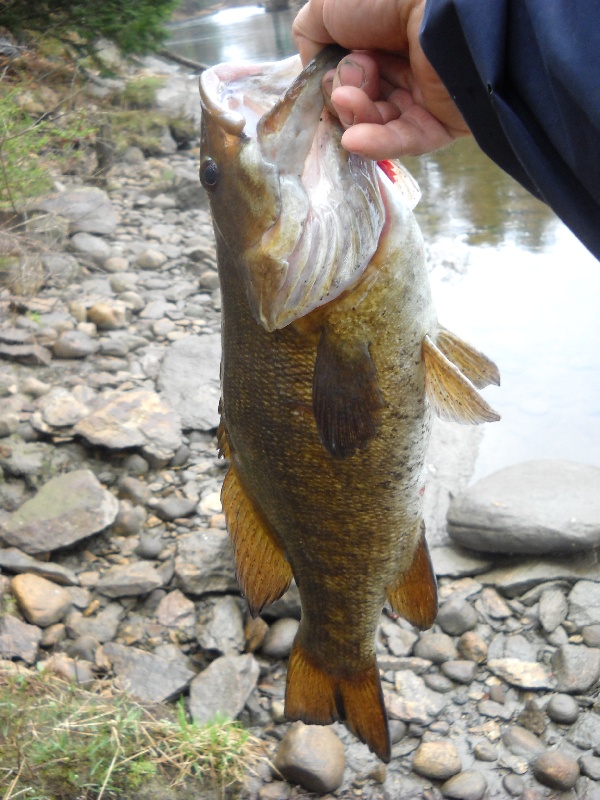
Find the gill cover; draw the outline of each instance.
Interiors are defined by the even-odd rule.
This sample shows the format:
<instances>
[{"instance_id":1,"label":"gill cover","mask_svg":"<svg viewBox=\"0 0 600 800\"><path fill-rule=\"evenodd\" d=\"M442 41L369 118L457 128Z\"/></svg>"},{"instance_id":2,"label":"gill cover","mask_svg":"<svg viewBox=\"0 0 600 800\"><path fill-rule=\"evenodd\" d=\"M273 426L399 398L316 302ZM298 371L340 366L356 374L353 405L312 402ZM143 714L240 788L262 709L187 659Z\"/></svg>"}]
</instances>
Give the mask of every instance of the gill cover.
<instances>
[{"instance_id":1,"label":"gill cover","mask_svg":"<svg viewBox=\"0 0 600 800\"><path fill-rule=\"evenodd\" d=\"M342 131L338 121L324 107L320 80L346 53L338 47L327 47L292 81L300 66L298 57L273 64L251 65L219 65L204 73L201 79L203 118L201 177L210 197L213 217L224 242L235 252L253 316L268 330L279 329L339 296L356 282L376 251L385 216L377 179L375 163L344 151L340 143Z\"/></svg>"}]
</instances>

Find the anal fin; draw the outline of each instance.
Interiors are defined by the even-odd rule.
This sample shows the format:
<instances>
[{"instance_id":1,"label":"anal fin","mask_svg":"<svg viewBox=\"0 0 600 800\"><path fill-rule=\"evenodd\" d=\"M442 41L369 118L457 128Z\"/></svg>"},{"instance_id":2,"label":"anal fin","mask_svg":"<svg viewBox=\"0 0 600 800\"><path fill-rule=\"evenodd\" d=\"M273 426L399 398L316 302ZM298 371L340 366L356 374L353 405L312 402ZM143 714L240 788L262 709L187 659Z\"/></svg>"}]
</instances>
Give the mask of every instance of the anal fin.
<instances>
[{"instance_id":1,"label":"anal fin","mask_svg":"<svg viewBox=\"0 0 600 800\"><path fill-rule=\"evenodd\" d=\"M465 424L479 424L485 422L497 421L501 418L481 396L471 381L446 357L429 336L425 336L422 345L422 352L425 368L425 384L427 396L433 408L441 418Z\"/></svg>"},{"instance_id":2,"label":"anal fin","mask_svg":"<svg viewBox=\"0 0 600 800\"><path fill-rule=\"evenodd\" d=\"M346 458L368 443L377 432L379 425L378 411L385 405L379 388L376 368L369 351L368 343L358 342L348 343L338 341L331 332L324 328L319 339L313 377L313 411L319 436L323 445L330 455L339 458Z\"/></svg>"},{"instance_id":3,"label":"anal fin","mask_svg":"<svg viewBox=\"0 0 600 800\"><path fill-rule=\"evenodd\" d=\"M386 592L386 597L391 606L393 611L403 617L421 630L429 628L435 620L438 608L437 589L437 583L431 562L425 536L425 526L421 522L421 537L415 553L411 567L407 573L403 573L396 583L389 587Z\"/></svg>"},{"instance_id":4,"label":"anal fin","mask_svg":"<svg viewBox=\"0 0 600 800\"><path fill-rule=\"evenodd\" d=\"M267 522L245 491L239 480L234 464L231 464L224 481L221 494L222 504L227 526L233 546L238 583L247 600L251 614L255 618L267 606L282 596L289 587L293 576L291 568L277 539ZM219 431L219 446L223 453L231 454L225 427L222 421Z\"/></svg>"},{"instance_id":5,"label":"anal fin","mask_svg":"<svg viewBox=\"0 0 600 800\"><path fill-rule=\"evenodd\" d=\"M441 326L436 341L438 347L442 352L460 371L466 377L471 381L476 388L480 389L492 384L500 386L500 374L497 366L493 361L456 335Z\"/></svg>"},{"instance_id":6,"label":"anal fin","mask_svg":"<svg viewBox=\"0 0 600 800\"><path fill-rule=\"evenodd\" d=\"M308 724L326 725L336 721L344 722L350 731L369 747L383 762L389 763L391 752L388 724L376 659L364 670L358 674L339 676L329 673L312 660L297 635L289 661L285 702L285 716L291 720L301 720Z\"/></svg>"}]
</instances>

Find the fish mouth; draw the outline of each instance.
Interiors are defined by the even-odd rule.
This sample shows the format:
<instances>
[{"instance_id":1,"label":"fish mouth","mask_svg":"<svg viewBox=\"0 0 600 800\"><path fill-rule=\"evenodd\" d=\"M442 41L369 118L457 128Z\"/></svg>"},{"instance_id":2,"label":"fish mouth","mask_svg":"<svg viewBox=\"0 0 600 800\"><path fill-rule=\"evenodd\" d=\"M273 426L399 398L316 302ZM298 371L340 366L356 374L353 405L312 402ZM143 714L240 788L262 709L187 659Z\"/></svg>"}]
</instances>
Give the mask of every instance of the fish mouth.
<instances>
[{"instance_id":1,"label":"fish mouth","mask_svg":"<svg viewBox=\"0 0 600 800\"><path fill-rule=\"evenodd\" d=\"M375 162L347 152L341 146L342 129L338 120L325 108L321 85L322 76L347 53L337 46L326 47L301 73L299 57L272 64L252 65L221 65L203 76L201 92L205 107L228 133L243 140L246 161L260 172L261 166L277 172L278 214L258 239L247 246L242 256L244 276L250 308L256 320L270 331L282 328L336 298L356 283L376 251L385 219L384 207L379 188Z\"/></svg>"}]
</instances>

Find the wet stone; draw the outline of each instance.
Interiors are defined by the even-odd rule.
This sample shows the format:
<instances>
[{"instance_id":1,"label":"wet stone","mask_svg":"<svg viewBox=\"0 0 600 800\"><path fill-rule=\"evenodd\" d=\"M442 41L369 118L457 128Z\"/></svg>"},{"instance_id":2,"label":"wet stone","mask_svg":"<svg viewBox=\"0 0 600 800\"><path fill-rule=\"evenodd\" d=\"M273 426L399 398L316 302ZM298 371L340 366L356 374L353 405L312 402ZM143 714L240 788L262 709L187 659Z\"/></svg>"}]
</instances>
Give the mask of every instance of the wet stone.
<instances>
[{"instance_id":1,"label":"wet stone","mask_svg":"<svg viewBox=\"0 0 600 800\"><path fill-rule=\"evenodd\" d=\"M163 550L165 545L162 533L160 531L156 532L149 531L142 534L140 541L134 552L140 557L151 560L157 559Z\"/></svg>"},{"instance_id":2,"label":"wet stone","mask_svg":"<svg viewBox=\"0 0 600 800\"><path fill-rule=\"evenodd\" d=\"M536 779L545 786L562 791L566 791L572 789L580 775L580 771L579 766L576 760L570 756L560 751L555 750L551 752L547 752L539 756L533 763L533 773Z\"/></svg>"},{"instance_id":3,"label":"wet stone","mask_svg":"<svg viewBox=\"0 0 600 800\"><path fill-rule=\"evenodd\" d=\"M577 721L567 734L567 740L582 750L589 750L594 747L597 747L600 742L600 714L593 711L589 711L581 713Z\"/></svg>"},{"instance_id":4,"label":"wet stone","mask_svg":"<svg viewBox=\"0 0 600 800\"><path fill-rule=\"evenodd\" d=\"M526 703L524 708L519 714L517 718L517 723L524 728L539 736L543 734L547 726L547 721L546 714L541 710L533 699L529 699Z\"/></svg>"},{"instance_id":5,"label":"wet stone","mask_svg":"<svg viewBox=\"0 0 600 800\"><path fill-rule=\"evenodd\" d=\"M544 745L537 736L530 731L518 725L511 725L506 728L502 736L503 742L509 751L515 755L524 757L530 759L546 750Z\"/></svg>"},{"instance_id":6,"label":"wet stone","mask_svg":"<svg viewBox=\"0 0 600 800\"><path fill-rule=\"evenodd\" d=\"M418 657L427 659L437 664L454 659L458 658L458 653L452 639L448 635L440 633L426 633L420 637L414 648L414 655Z\"/></svg>"},{"instance_id":7,"label":"wet stone","mask_svg":"<svg viewBox=\"0 0 600 800\"><path fill-rule=\"evenodd\" d=\"M306 725L300 722L294 724L286 734L280 743L273 762L276 770L290 783L299 785L306 790L321 795L335 791L342 783L345 765L344 747L332 728Z\"/></svg>"},{"instance_id":8,"label":"wet stone","mask_svg":"<svg viewBox=\"0 0 600 800\"><path fill-rule=\"evenodd\" d=\"M581 634L583 638L583 642L589 647L596 648L600 648L600 624L584 626L581 631Z\"/></svg>"},{"instance_id":9,"label":"wet stone","mask_svg":"<svg viewBox=\"0 0 600 800\"><path fill-rule=\"evenodd\" d=\"M242 710L250 694L254 690L259 676L259 665L251 654L245 655L224 655L212 662L209 667L194 678L190 687L190 712L195 722L200 725L205 724L219 712L230 718L235 719Z\"/></svg>"},{"instance_id":10,"label":"wet stone","mask_svg":"<svg viewBox=\"0 0 600 800\"><path fill-rule=\"evenodd\" d=\"M487 790L487 780L483 774L475 770L470 769L459 773L448 780L442 785L441 790L444 797L459 800L481 800L484 796Z\"/></svg>"},{"instance_id":11,"label":"wet stone","mask_svg":"<svg viewBox=\"0 0 600 800\"><path fill-rule=\"evenodd\" d=\"M591 689L600 677L600 649L590 648L584 646L565 644L554 653L552 660L552 665L557 682L557 687L561 692L578 693L584 693Z\"/></svg>"},{"instance_id":12,"label":"wet stone","mask_svg":"<svg viewBox=\"0 0 600 800\"><path fill-rule=\"evenodd\" d=\"M279 659L288 657L290 653L294 639L298 630L299 623L296 619L290 618L283 618L274 622L270 627L261 649L262 654L271 658L275 658Z\"/></svg>"},{"instance_id":13,"label":"wet stone","mask_svg":"<svg viewBox=\"0 0 600 800\"><path fill-rule=\"evenodd\" d=\"M72 599L68 590L42 577L32 574L24 573L15 577L12 582L12 591L23 615L28 622L44 628L61 621L72 605Z\"/></svg>"},{"instance_id":14,"label":"wet stone","mask_svg":"<svg viewBox=\"0 0 600 800\"><path fill-rule=\"evenodd\" d=\"M521 797L525 787L525 781L519 776L515 774L508 774L503 777L502 784L510 797Z\"/></svg>"},{"instance_id":15,"label":"wet stone","mask_svg":"<svg viewBox=\"0 0 600 800\"><path fill-rule=\"evenodd\" d=\"M425 674L423 679L427 687L433 691L443 694L451 692L454 687L452 681L444 675L437 673L432 673L430 674Z\"/></svg>"},{"instance_id":16,"label":"wet stone","mask_svg":"<svg viewBox=\"0 0 600 800\"><path fill-rule=\"evenodd\" d=\"M510 720L513 715L513 711L508 707L492 700L482 700L478 705L478 711L483 716L497 719Z\"/></svg>"},{"instance_id":17,"label":"wet stone","mask_svg":"<svg viewBox=\"0 0 600 800\"><path fill-rule=\"evenodd\" d=\"M486 740L482 740L475 745L473 749L473 754L477 760L485 762L492 762L497 760L498 756L498 751L496 747Z\"/></svg>"},{"instance_id":18,"label":"wet stone","mask_svg":"<svg viewBox=\"0 0 600 800\"><path fill-rule=\"evenodd\" d=\"M575 699L569 695L560 693L552 696L549 701L546 707L546 712L549 718L556 723L570 725L576 722L580 711L579 706Z\"/></svg>"},{"instance_id":19,"label":"wet stone","mask_svg":"<svg viewBox=\"0 0 600 800\"><path fill-rule=\"evenodd\" d=\"M390 695L386 698L386 705L390 717L409 723L426 724L437 717L447 705L449 701L447 697L432 690L427 687L423 678L408 671L398 671L395 676L395 682L396 694Z\"/></svg>"},{"instance_id":20,"label":"wet stone","mask_svg":"<svg viewBox=\"0 0 600 800\"><path fill-rule=\"evenodd\" d=\"M581 757L579 760L580 769L582 774L595 781L600 781L600 757L587 755Z\"/></svg>"},{"instance_id":21,"label":"wet stone","mask_svg":"<svg viewBox=\"0 0 600 800\"><path fill-rule=\"evenodd\" d=\"M460 757L453 744L448 741L435 741L421 743L414 754L412 768L416 773L430 779L437 780L445 780L460 772L462 766Z\"/></svg>"}]
</instances>

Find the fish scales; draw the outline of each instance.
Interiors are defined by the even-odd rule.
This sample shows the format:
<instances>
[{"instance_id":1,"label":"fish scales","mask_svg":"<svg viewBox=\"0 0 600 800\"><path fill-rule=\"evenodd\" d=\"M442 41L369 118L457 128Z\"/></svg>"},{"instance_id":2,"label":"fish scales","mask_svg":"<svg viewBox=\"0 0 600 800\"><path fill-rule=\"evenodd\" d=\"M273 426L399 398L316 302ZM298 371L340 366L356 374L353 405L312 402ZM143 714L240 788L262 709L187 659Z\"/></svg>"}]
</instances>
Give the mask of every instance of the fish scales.
<instances>
[{"instance_id":1,"label":"fish scales","mask_svg":"<svg viewBox=\"0 0 600 800\"><path fill-rule=\"evenodd\" d=\"M243 87L243 67L220 66L202 81L203 119L201 177L211 199L222 293L222 337L223 341L220 449L231 461L223 489L223 506L232 539L240 584L254 615L282 594L294 577L301 597L302 619L290 659L286 695L287 717L321 725L340 719L383 760L390 760L390 742L375 653L376 627L385 601L422 629L432 624L437 610L436 585L426 547L422 517L425 460L432 410L460 421L479 422L497 417L474 388L498 380L492 362L438 326L427 279L422 238L408 202L398 200L390 183L349 158L339 145L340 125L324 111L318 83L340 53L326 50L296 80L279 101L272 101L273 82L289 79L289 64L252 66L252 108L260 102L262 74L269 99L255 132L248 132L223 84L232 72ZM336 212L337 182L356 219L351 242L339 230L330 232L335 245L318 251L347 264L316 265L332 272L326 292L312 298L310 281L301 293L293 289L298 276L310 273L311 264L295 254L318 252L304 241L321 194L313 203L314 178L300 175L316 151L293 143L298 126L328 136L328 164L322 165ZM315 236L327 235L328 211L317 226ZM290 221L285 214L309 207L305 218Z\"/></svg>"}]
</instances>

